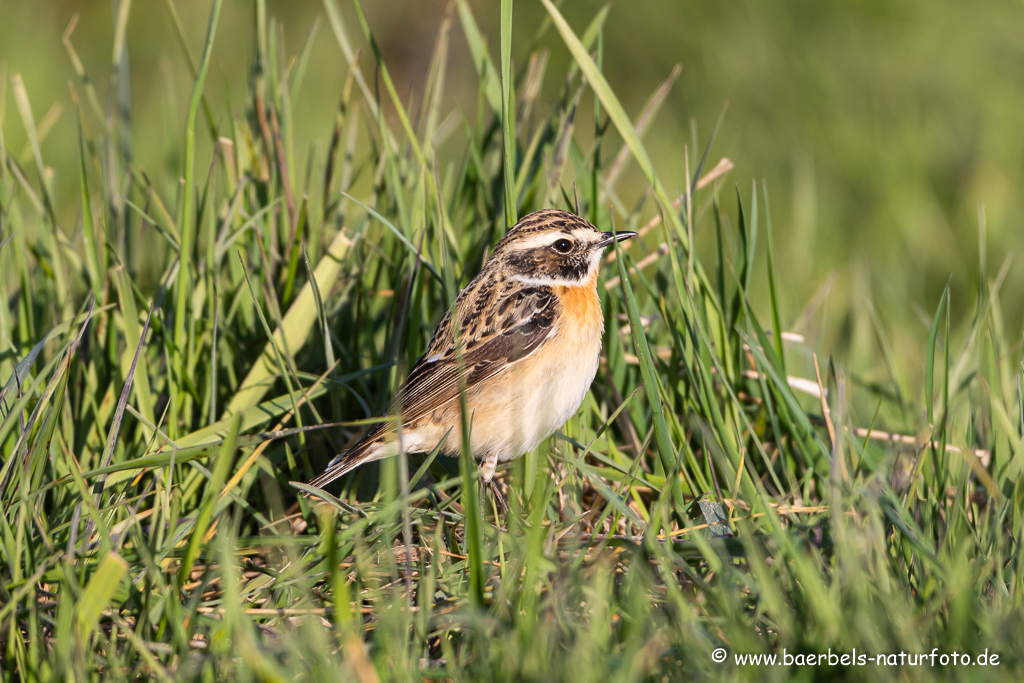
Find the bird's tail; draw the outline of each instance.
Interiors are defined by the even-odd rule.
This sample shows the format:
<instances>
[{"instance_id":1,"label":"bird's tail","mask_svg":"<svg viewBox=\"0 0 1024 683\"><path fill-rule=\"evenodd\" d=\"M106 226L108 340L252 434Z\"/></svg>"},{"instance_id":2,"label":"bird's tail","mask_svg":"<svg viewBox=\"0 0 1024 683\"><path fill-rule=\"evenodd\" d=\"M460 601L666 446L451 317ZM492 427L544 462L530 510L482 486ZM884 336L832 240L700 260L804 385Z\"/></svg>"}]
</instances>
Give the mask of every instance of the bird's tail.
<instances>
[{"instance_id":1,"label":"bird's tail","mask_svg":"<svg viewBox=\"0 0 1024 683\"><path fill-rule=\"evenodd\" d=\"M357 443L353 447L335 456L328 465L325 471L310 482L311 486L322 488L352 470L366 463L386 457L384 445L380 439L367 437Z\"/></svg>"}]
</instances>

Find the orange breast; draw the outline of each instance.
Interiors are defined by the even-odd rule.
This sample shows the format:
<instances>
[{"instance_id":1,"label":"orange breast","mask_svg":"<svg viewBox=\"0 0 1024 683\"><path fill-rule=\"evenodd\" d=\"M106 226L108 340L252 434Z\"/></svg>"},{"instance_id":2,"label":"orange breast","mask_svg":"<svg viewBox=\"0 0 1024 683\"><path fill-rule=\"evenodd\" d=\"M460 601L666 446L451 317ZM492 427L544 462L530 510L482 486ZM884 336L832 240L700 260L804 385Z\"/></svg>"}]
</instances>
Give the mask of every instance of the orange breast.
<instances>
[{"instance_id":1,"label":"orange breast","mask_svg":"<svg viewBox=\"0 0 1024 683\"><path fill-rule=\"evenodd\" d=\"M596 289L596 281L597 277L596 272L590 279L578 286L570 287L558 287L558 293L563 309L565 323L568 327L586 331L595 327L603 327L603 319L598 295Z\"/></svg>"}]
</instances>

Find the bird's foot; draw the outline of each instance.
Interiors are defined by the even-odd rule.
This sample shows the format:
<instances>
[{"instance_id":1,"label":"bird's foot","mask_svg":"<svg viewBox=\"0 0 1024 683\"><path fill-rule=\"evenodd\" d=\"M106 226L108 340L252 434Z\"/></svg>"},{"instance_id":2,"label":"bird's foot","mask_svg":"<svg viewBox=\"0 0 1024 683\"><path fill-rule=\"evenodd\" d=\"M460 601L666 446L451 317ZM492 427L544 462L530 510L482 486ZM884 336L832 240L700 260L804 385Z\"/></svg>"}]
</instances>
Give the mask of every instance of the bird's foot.
<instances>
[{"instance_id":1,"label":"bird's foot","mask_svg":"<svg viewBox=\"0 0 1024 683\"><path fill-rule=\"evenodd\" d=\"M499 488L496 482L492 480L487 484L502 514L507 516L509 509L504 497L501 493Z\"/></svg>"},{"instance_id":2,"label":"bird's foot","mask_svg":"<svg viewBox=\"0 0 1024 683\"><path fill-rule=\"evenodd\" d=\"M497 456L489 453L482 461L479 470L481 485L489 488L502 514L508 514L508 506L503 495L494 480L494 476L497 464Z\"/></svg>"}]
</instances>

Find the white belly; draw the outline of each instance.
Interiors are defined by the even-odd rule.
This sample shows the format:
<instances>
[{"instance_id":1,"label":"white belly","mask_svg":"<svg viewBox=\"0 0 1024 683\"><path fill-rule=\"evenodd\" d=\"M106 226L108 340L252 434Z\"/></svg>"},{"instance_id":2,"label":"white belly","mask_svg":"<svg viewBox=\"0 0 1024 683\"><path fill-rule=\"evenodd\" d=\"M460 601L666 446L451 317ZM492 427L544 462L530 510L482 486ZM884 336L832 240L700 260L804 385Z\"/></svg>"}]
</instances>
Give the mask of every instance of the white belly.
<instances>
[{"instance_id":1,"label":"white belly","mask_svg":"<svg viewBox=\"0 0 1024 683\"><path fill-rule=\"evenodd\" d=\"M470 406L472 413L471 441L474 455L480 459L489 452L494 453L500 461L507 461L535 448L568 421L579 409L596 374L599 365L602 325L591 329L557 333L533 355L495 379L494 384L479 393Z\"/></svg>"}]
</instances>

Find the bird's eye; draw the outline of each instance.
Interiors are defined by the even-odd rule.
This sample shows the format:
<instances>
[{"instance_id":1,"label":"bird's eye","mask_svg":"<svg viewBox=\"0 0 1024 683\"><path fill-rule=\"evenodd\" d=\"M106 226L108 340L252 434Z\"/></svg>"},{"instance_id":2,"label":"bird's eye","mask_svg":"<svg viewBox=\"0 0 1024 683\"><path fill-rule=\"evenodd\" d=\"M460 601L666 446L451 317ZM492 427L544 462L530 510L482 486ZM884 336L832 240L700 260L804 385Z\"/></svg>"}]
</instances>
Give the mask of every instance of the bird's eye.
<instances>
[{"instance_id":1,"label":"bird's eye","mask_svg":"<svg viewBox=\"0 0 1024 683\"><path fill-rule=\"evenodd\" d=\"M557 251L561 253L565 254L571 251L573 245L571 241L563 238L558 240L553 243L553 248Z\"/></svg>"}]
</instances>

